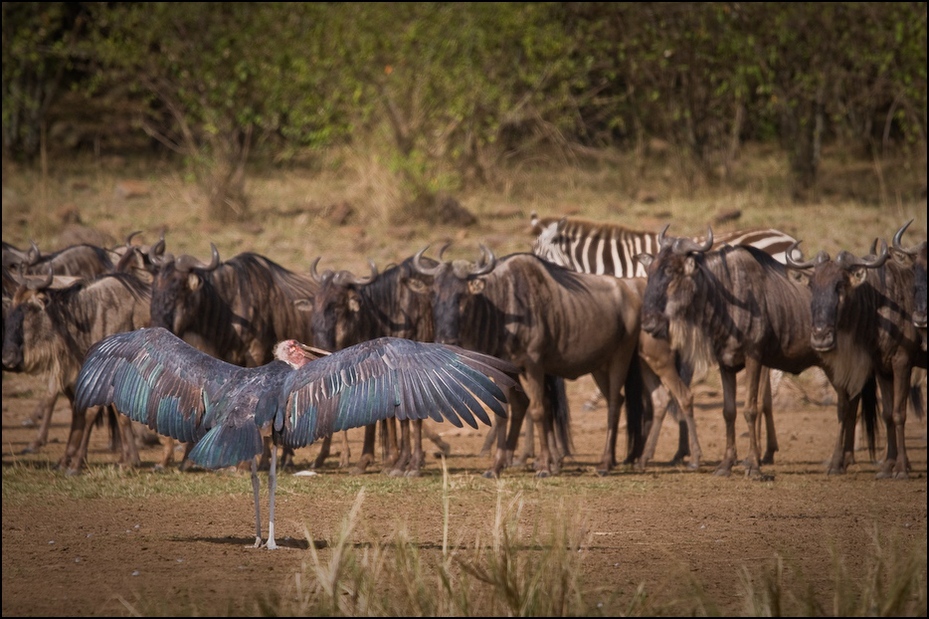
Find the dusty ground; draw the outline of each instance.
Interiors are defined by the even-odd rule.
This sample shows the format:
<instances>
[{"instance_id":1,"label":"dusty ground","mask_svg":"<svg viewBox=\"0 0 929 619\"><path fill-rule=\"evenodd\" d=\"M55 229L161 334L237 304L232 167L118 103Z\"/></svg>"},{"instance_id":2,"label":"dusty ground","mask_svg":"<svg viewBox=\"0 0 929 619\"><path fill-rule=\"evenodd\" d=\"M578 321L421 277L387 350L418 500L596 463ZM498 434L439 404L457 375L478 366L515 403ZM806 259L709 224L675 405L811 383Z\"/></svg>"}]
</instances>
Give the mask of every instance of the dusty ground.
<instances>
[{"instance_id":1,"label":"dusty ground","mask_svg":"<svg viewBox=\"0 0 929 619\"><path fill-rule=\"evenodd\" d=\"M776 415L780 453L767 469L774 481L749 481L738 470L728 479L710 474L722 454L724 440L719 393L708 383L697 389L697 421L706 462L697 473L666 464L676 445L676 430L666 423L655 464L647 473L619 471L601 479L592 471L601 454L605 409L583 410L593 384L584 379L569 383L576 453L558 478L536 482L529 471L508 469L503 480L523 494L527 530L534 515L556 512L556 502L568 501L569 509L586 522L585 581L629 600L639 583L656 599L700 586L721 614L738 615L744 611L739 569L765 570L782 556L797 595L808 585L829 613L838 559L853 579L865 577L881 541L885 561L892 547L925 550L927 499L926 422L909 419L907 448L914 467L909 481L877 481L865 450L846 476L826 476L824 464L836 431L834 409L802 402L780 405ZM12 497L4 486L2 554L3 616L124 616L140 609L179 608L181 612L253 614L257 595L289 590L308 555L305 525L325 558L327 541L335 538L360 486L383 478L378 471L355 477L337 468L334 458L318 477L283 476L278 493L277 537L284 547L275 552L253 549L253 512L248 475L233 476L228 492L192 499L164 494L131 498L80 497L75 491ZM442 546L441 472L439 462L431 456L422 479L397 479L364 497L358 543L403 524L424 554ZM439 426L454 452L447 462L456 487L451 504L451 539L467 546L490 528L497 494L495 482L479 477L490 460L477 456L484 434ZM38 455L18 455L36 433L22 424L35 405L28 380L5 373L3 383L3 477L16 465L45 469L61 455L70 416L61 402L56 409L50 443ZM111 485L114 457L106 448L106 432L96 432L84 479L97 475ZM142 452L145 469L137 475L149 476L160 451L151 447ZM314 445L297 453L298 465L304 469L317 450ZM738 422L740 457L748 447L741 416ZM48 470L43 483L53 484L62 474ZM181 475L214 475L218 473L167 473L182 484ZM354 432L353 453L360 453L360 433Z\"/></svg>"}]
</instances>

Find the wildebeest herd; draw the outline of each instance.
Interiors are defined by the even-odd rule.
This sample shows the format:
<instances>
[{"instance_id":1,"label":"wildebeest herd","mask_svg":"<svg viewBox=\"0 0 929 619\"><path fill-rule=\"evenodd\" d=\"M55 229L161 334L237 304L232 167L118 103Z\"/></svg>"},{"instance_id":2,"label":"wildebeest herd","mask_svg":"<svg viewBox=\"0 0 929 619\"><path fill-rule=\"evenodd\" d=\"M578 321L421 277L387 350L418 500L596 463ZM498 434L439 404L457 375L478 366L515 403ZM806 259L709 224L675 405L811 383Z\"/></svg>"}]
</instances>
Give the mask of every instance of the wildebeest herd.
<instances>
[{"instance_id":1,"label":"wildebeest herd","mask_svg":"<svg viewBox=\"0 0 929 619\"><path fill-rule=\"evenodd\" d=\"M321 438L323 446L312 466L321 466L334 433L365 425L364 453L355 470L363 471L373 463L376 426L385 437L384 471L416 476L425 462L422 440L431 420L491 424L495 449L485 476L497 477L513 464L523 423L526 428L537 476L557 475L571 448L570 419L563 381L590 374L606 399L608 412L603 453L596 471L606 475L619 464L616 447L621 409L626 410L627 464L642 471L653 458L665 408L679 420L680 444L675 460L699 469L702 455L693 414L692 376L715 364L723 385L726 449L714 473L728 476L736 464L736 375L748 380L743 414L750 433L744 473L759 478L777 450L769 374L822 368L836 392L838 427L827 473L842 474L852 460L859 409L871 443L881 420L887 437L877 477L907 478L908 464L903 436L908 408L921 413L923 405L913 377L926 369L926 240L904 242L909 222L866 252L803 257L800 240L772 228L694 238L631 230L614 223L532 215L535 238L531 250L498 257L484 245L475 261L444 260L445 246L431 258L427 248L362 276L343 270L292 270L250 251L222 260L214 245L209 260L168 253L164 236L151 246L133 243L134 234L116 249L79 245L47 253L3 243L3 370L44 376L49 389L33 414L40 429L29 450L42 448L56 397L63 393L72 404L71 431L59 468L77 474L85 462L90 431L101 411L113 421L125 466L140 466L134 435L146 426L164 437L166 454L158 466L169 466L175 438L189 445L184 457L211 469L251 460L256 502L256 545L261 542L255 472L260 465L272 471L271 526L267 545L273 548L273 485L277 447L284 449L280 466L294 467L293 450ZM287 357L283 343L315 346L313 363ZM347 443L339 466L349 465ZM762 421L767 442L761 454Z\"/></svg>"}]
</instances>

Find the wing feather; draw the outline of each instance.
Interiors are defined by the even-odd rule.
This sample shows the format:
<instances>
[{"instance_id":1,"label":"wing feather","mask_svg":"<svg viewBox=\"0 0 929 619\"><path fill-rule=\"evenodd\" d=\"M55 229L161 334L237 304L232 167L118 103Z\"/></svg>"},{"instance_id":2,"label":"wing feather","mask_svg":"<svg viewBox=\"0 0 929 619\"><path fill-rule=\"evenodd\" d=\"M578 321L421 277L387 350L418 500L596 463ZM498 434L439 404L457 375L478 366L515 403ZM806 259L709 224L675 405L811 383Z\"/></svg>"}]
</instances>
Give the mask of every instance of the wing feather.
<instances>
[{"instance_id":1,"label":"wing feather","mask_svg":"<svg viewBox=\"0 0 929 619\"><path fill-rule=\"evenodd\" d=\"M196 441L202 438L210 428L221 423L240 402L228 395L227 383L248 383L253 380L266 381L267 367L248 369L230 364L202 352L162 328L144 328L107 337L93 346L86 356L76 383L75 406L83 408L113 404L120 412L162 434L186 442ZM255 410L247 411L238 414L255 416ZM206 445L199 451L206 452Z\"/></svg>"},{"instance_id":2,"label":"wing feather","mask_svg":"<svg viewBox=\"0 0 929 619\"><path fill-rule=\"evenodd\" d=\"M285 405L281 411L285 418L274 425L283 429L285 444L292 447L304 446L323 436L345 429L363 426L386 418L446 420L461 428L463 421L476 428L479 420L491 424L484 406L505 417L505 390L517 385L518 368L505 361L456 347L382 336L341 350L306 365L290 374L284 382Z\"/></svg>"}]
</instances>

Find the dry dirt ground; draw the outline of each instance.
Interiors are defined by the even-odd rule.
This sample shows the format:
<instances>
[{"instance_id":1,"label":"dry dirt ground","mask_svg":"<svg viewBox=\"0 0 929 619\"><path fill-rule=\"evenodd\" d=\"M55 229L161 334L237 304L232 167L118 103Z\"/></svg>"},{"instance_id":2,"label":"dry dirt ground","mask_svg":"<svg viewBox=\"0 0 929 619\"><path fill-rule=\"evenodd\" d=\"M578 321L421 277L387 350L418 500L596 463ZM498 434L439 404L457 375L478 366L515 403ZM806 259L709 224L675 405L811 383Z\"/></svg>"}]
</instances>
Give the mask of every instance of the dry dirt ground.
<instances>
[{"instance_id":1,"label":"dry dirt ground","mask_svg":"<svg viewBox=\"0 0 929 619\"><path fill-rule=\"evenodd\" d=\"M584 378L569 383L575 450L559 477L539 481L526 469L506 469L502 491L520 494L525 504L520 523L528 532L535 517L555 511L559 501L584 522L587 531L582 564L583 580L628 601L641 583L649 596L696 595L696 582L721 615L741 615L745 609L739 570L770 571L781 556L795 595L809 587L829 615L839 564L852 580L866 578L880 544L883 562L897 549L926 551L927 471L925 420L908 419L906 447L913 463L909 481L875 480L876 467L863 449L846 476L826 476L824 463L836 435L835 409L798 399L786 405L780 397L776 418L780 450L773 465L765 466L773 481L746 480L739 466L728 479L711 475L723 452L724 437L719 393L709 380L696 388L697 421L705 462L698 472L667 464L676 445L676 429L665 423L656 462L645 474L620 469L601 479L593 472L603 446L605 408L583 409L593 383ZM348 474L333 457L317 477L282 475L278 492L277 535L282 550L254 549L251 490L247 473L216 479L230 491L196 498L158 494L127 498L86 497L72 491L12 497L4 487L2 554L2 616L125 616L142 609L199 613L255 614L257 597L288 592L309 556L306 527L324 559L361 487L385 479L378 469L361 476ZM356 543L371 543L402 525L422 553L436 552L442 545L442 487L440 462L430 454L423 478L395 479L364 496ZM465 546L490 531L498 492L498 483L480 477L490 460L478 454L485 433L438 426L453 449L448 465L453 485L450 539ZM19 455L36 431L21 424L35 406L35 382L5 373L3 381L3 477L19 465L45 470L61 455L70 416L61 401L56 408L50 442L38 455ZM144 449L142 472L106 474L117 469L102 430L92 440L89 475L118 486L121 476L223 475L205 472L152 472L159 448ZM305 468L316 453L315 445L297 452L297 468ZM740 457L748 450L743 418L737 424ZM352 432L352 455L360 453L360 432ZM50 486L63 474L47 471Z\"/></svg>"}]
</instances>

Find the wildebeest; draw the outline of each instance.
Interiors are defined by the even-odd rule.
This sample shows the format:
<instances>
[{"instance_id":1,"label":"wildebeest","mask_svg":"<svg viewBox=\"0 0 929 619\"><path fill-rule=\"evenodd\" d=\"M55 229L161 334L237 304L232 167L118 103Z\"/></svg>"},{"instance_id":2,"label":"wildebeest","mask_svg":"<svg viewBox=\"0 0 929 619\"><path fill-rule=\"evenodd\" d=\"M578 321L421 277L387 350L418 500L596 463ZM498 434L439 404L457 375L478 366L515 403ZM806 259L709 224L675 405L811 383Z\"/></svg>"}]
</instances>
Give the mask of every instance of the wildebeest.
<instances>
[{"instance_id":1,"label":"wildebeest","mask_svg":"<svg viewBox=\"0 0 929 619\"><path fill-rule=\"evenodd\" d=\"M576 217L540 217L533 211L530 220L531 230L536 236L532 244L532 252L545 259L580 272L612 275L621 278L645 278L645 267L635 261L639 253L655 253L659 246L657 233L632 229L612 221L597 221ZM785 251L796 239L783 231L773 228L752 228L714 236L713 248L729 245L749 245L764 251L783 263ZM673 376L675 368L661 361L665 382L674 383L674 397L669 403L673 417L677 420L681 434L678 453L672 458L675 463L688 454L689 446L695 439L688 441L688 432L694 427L689 416L680 417L680 405L674 406L681 398L687 399L689 395L683 388L688 390L693 371L678 359L675 363L677 377ZM771 379L767 367L763 372L762 412L765 421L767 445L762 462L772 463L778 447L773 421ZM652 458L666 408L661 407L652 427L644 460ZM695 237L694 242L703 242L703 238Z\"/></svg>"},{"instance_id":2,"label":"wildebeest","mask_svg":"<svg viewBox=\"0 0 929 619\"><path fill-rule=\"evenodd\" d=\"M315 345L327 350L339 350L364 341L384 336L399 337L421 341L432 341L434 336L431 308L426 297L413 293L404 283L412 274L411 257L378 273L376 265L370 261L370 275L360 276L346 270L317 272L318 258L311 265L310 276L318 283L318 290L308 304L312 306L311 322ZM422 443L423 419L410 422L401 419L400 450L389 464L391 475L418 475L424 461ZM373 459L373 428L367 428L365 439L365 450L357 469L363 472ZM449 449L435 435L432 439L443 449Z\"/></svg>"},{"instance_id":3,"label":"wildebeest","mask_svg":"<svg viewBox=\"0 0 929 619\"><path fill-rule=\"evenodd\" d=\"M823 250L811 261L788 259L788 264L795 268L813 268L809 278L811 317L810 341L813 349L832 367L835 375L843 377L852 385L858 384L873 372L876 376L883 400L883 416L887 430L886 454L877 477L907 478L909 469L904 434L912 368L919 363L920 352L925 368L925 351L921 350L920 338L913 320L913 271L890 260L887 245L884 241L881 253L862 258L842 250L833 261Z\"/></svg>"},{"instance_id":4,"label":"wildebeest","mask_svg":"<svg viewBox=\"0 0 929 619\"><path fill-rule=\"evenodd\" d=\"M112 250L88 244L77 244L43 254L36 243L32 242L29 250L24 251L4 241L3 246L3 280L4 320L12 296L18 284L10 274L14 272L23 276L36 275L44 277L46 275L77 277L92 279L102 274L113 271L118 254ZM59 394L57 379L50 379L48 392L39 401L29 420L38 425L37 437L24 449L24 453L35 453L46 444L53 410ZM127 244L132 240L130 234Z\"/></svg>"},{"instance_id":5,"label":"wildebeest","mask_svg":"<svg viewBox=\"0 0 929 619\"><path fill-rule=\"evenodd\" d=\"M899 229L895 234L892 241L893 256L895 261L902 265L911 268L913 273L913 295L912 318L914 324L921 332L922 340L921 345L925 352L927 345L926 339L927 317L927 241L924 240L912 247L903 247L902 242L903 234L912 223L911 219Z\"/></svg>"},{"instance_id":6,"label":"wildebeest","mask_svg":"<svg viewBox=\"0 0 929 619\"><path fill-rule=\"evenodd\" d=\"M462 261L443 261L434 267L422 264L423 248L412 258L416 271L432 278L432 286L426 286L431 296L437 341L454 344L510 360L521 368L524 389L528 396L528 412L540 429L538 474L544 476L558 471L559 463L550 456L554 441L550 406L546 406L545 375L574 379L590 373L607 397L609 414L606 444L597 471L604 474L616 466L615 441L622 398L620 392L625 385L631 454L642 449L643 393L638 355L640 298L627 280L574 272L527 253L515 253L498 260L491 250L481 245L482 260L475 264ZM506 445L500 437L490 475L498 476L517 443L521 413L514 408Z\"/></svg>"},{"instance_id":7,"label":"wildebeest","mask_svg":"<svg viewBox=\"0 0 929 619\"><path fill-rule=\"evenodd\" d=\"M222 262L216 246L211 243L211 261L207 263L187 254L176 257L161 252L157 242L150 253L157 270L152 283L151 312L151 326L165 328L203 351L227 362L246 367L257 367L272 361L274 344L284 339L312 340L312 333L307 314L296 307L295 301L313 296L319 286L308 276L291 271L265 256L250 252L242 253ZM292 463L292 453L286 451L281 463L289 467Z\"/></svg>"},{"instance_id":8,"label":"wildebeest","mask_svg":"<svg viewBox=\"0 0 929 619\"><path fill-rule=\"evenodd\" d=\"M858 398L870 374L866 371L854 384L837 378L823 362L810 343L811 324L810 291L801 278L789 276L785 265L756 248L745 246L727 246L710 252L713 237L711 228L703 244L697 244L692 239L665 237L666 225L661 234L660 251L656 256L640 255L639 260L647 266L648 278L643 306L642 328L656 336L668 338L695 365L714 362L719 366L724 394L723 413L726 425L726 452L715 473L728 476L737 459L735 437L736 399L736 374L744 368L748 382L744 414L749 427L750 447L745 466L747 476L761 477L756 420L758 412L758 388L763 365L795 374L817 364L824 368L839 396L839 414L842 427L828 472L845 472L850 423L852 439Z\"/></svg>"},{"instance_id":9,"label":"wildebeest","mask_svg":"<svg viewBox=\"0 0 929 619\"><path fill-rule=\"evenodd\" d=\"M72 419L67 448L58 465L70 474L79 473L85 462L89 432L95 413L88 419L84 411L74 408L74 384L85 355L92 345L108 335L140 328L148 324L150 291L147 285L131 275L122 273L106 273L94 279L70 280L56 289L52 275L42 282L23 282L13 295L11 308L5 324L2 357L4 370L46 375L55 381L56 390L66 395L72 405ZM138 466L140 462L130 424L127 419L117 416L120 421L124 464Z\"/></svg>"}]
</instances>

